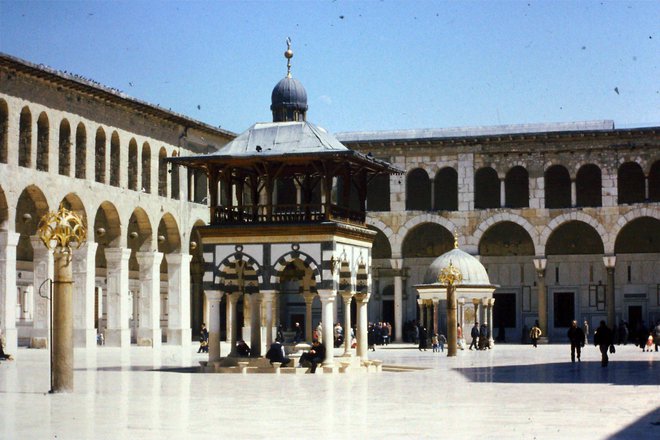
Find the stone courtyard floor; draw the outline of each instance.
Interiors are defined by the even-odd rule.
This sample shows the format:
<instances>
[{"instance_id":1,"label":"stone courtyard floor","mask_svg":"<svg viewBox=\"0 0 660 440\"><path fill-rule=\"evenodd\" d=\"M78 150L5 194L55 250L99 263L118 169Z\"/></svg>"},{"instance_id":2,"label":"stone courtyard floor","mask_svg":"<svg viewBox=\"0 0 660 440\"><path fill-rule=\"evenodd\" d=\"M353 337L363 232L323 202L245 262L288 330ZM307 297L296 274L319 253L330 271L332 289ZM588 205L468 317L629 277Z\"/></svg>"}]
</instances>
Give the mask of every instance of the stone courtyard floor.
<instances>
[{"instance_id":1,"label":"stone courtyard floor","mask_svg":"<svg viewBox=\"0 0 660 440\"><path fill-rule=\"evenodd\" d=\"M458 356L450 359L443 353L421 352L409 344L393 344L369 353L371 359L382 359L386 365L401 365L427 368L413 371L330 375L218 374L194 373L194 367L207 356L196 353L196 346L187 351L167 346L158 351L136 346L124 351L104 346L91 355L75 350L75 391L70 394L49 394L49 351L20 348L14 362L0 362L0 440L44 439L348 439L660 439L660 353L645 353L631 345L618 347L607 369L600 366L598 350L592 346L586 347L581 364L571 364L568 344L538 346L500 344L490 351L459 351Z\"/></svg>"}]
</instances>

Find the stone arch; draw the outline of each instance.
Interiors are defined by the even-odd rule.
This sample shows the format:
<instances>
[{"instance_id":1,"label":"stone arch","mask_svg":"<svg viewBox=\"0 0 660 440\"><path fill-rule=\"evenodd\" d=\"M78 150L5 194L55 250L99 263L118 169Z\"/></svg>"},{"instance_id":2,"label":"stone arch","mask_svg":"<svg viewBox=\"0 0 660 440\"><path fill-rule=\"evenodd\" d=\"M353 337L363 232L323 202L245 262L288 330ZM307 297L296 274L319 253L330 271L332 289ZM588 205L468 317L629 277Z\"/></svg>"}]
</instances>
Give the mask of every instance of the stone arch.
<instances>
[{"instance_id":1,"label":"stone arch","mask_svg":"<svg viewBox=\"0 0 660 440\"><path fill-rule=\"evenodd\" d=\"M140 207L136 207L130 216L126 230L126 237L128 248L132 249L129 261L129 269L133 271L139 270L139 264L137 258L137 252L148 252L154 250L153 241L153 231L149 217L145 210Z\"/></svg>"},{"instance_id":2,"label":"stone arch","mask_svg":"<svg viewBox=\"0 0 660 440\"><path fill-rule=\"evenodd\" d=\"M610 236L602 225L594 218L582 212L572 212L563 214L552 219L542 231L539 238L539 248L542 252L537 255L544 255L546 252L546 246L550 235L560 226L565 223L573 221L579 221L587 224L593 228L602 239L604 247L607 250L611 241Z\"/></svg>"},{"instance_id":3,"label":"stone arch","mask_svg":"<svg viewBox=\"0 0 660 440\"><path fill-rule=\"evenodd\" d=\"M549 209L562 208L570 208L572 203L571 196L571 180L569 172L563 165L555 164L547 168L544 173L544 188L545 208Z\"/></svg>"},{"instance_id":4,"label":"stone arch","mask_svg":"<svg viewBox=\"0 0 660 440\"><path fill-rule=\"evenodd\" d=\"M605 250L603 240L594 227L580 220L573 220L560 224L553 230L545 244L545 255L574 255L597 254L604 254Z\"/></svg>"},{"instance_id":5,"label":"stone arch","mask_svg":"<svg viewBox=\"0 0 660 440\"><path fill-rule=\"evenodd\" d=\"M489 227L482 235L479 241L479 256L518 256L523 255L534 256L536 251L532 237L526 229L517 223L510 221L500 221Z\"/></svg>"},{"instance_id":6,"label":"stone arch","mask_svg":"<svg viewBox=\"0 0 660 440\"><path fill-rule=\"evenodd\" d=\"M525 208L529 207L529 175L526 169L523 166L517 165L508 170L505 177L505 206L508 208Z\"/></svg>"},{"instance_id":7,"label":"stone arch","mask_svg":"<svg viewBox=\"0 0 660 440\"><path fill-rule=\"evenodd\" d=\"M635 253L655 253L660 254L660 220L658 217L642 216L634 219L625 224L618 232L615 242L614 249L614 253L618 254L622 253L626 254Z\"/></svg>"},{"instance_id":8,"label":"stone arch","mask_svg":"<svg viewBox=\"0 0 660 440\"><path fill-rule=\"evenodd\" d=\"M61 200L60 204L65 208L76 213L83 221L84 225L86 229L87 237L90 237L89 223L87 213L84 204L80 198L76 193L69 193Z\"/></svg>"},{"instance_id":9,"label":"stone arch","mask_svg":"<svg viewBox=\"0 0 660 440\"><path fill-rule=\"evenodd\" d=\"M167 162L166 164L167 153L165 148L161 147L159 151L158 164L158 195L163 197L167 197L167 168L166 170Z\"/></svg>"},{"instance_id":10,"label":"stone arch","mask_svg":"<svg viewBox=\"0 0 660 440\"><path fill-rule=\"evenodd\" d=\"M434 214L424 214L415 217L409 220L400 227L396 235L392 235L390 241L392 245L393 255L402 255L403 243L404 239L408 233L418 225L425 223L434 223L442 226L449 231L457 230L457 226L447 218ZM460 241L464 239L459 235L459 244L463 244Z\"/></svg>"},{"instance_id":11,"label":"stone arch","mask_svg":"<svg viewBox=\"0 0 660 440\"><path fill-rule=\"evenodd\" d=\"M16 232L20 234L17 250L16 260L32 261L33 257L33 251L30 237L36 234L40 220L49 210L49 206L45 195L40 188L35 185L30 185L23 190L17 201L15 222Z\"/></svg>"},{"instance_id":12,"label":"stone arch","mask_svg":"<svg viewBox=\"0 0 660 440\"><path fill-rule=\"evenodd\" d=\"M158 236L157 238L159 251L165 254L173 252L180 252L182 248L181 237L176 219L174 217L171 213L167 212L162 217L159 223L158 230Z\"/></svg>"},{"instance_id":13,"label":"stone arch","mask_svg":"<svg viewBox=\"0 0 660 440\"><path fill-rule=\"evenodd\" d=\"M8 134L9 116L8 105L4 99L0 99L0 163L8 163Z\"/></svg>"},{"instance_id":14,"label":"stone arch","mask_svg":"<svg viewBox=\"0 0 660 440\"><path fill-rule=\"evenodd\" d=\"M494 226L500 223L509 222L516 224L526 231L532 242L534 249L536 255L540 255L539 235L536 229L528 220L521 216L506 212L498 213L488 218L478 225L473 234L471 234L477 243L481 243L487 231Z\"/></svg>"},{"instance_id":15,"label":"stone arch","mask_svg":"<svg viewBox=\"0 0 660 440\"><path fill-rule=\"evenodd\" d=\"M117 131L113 131L111 136L110 147L110 186L120 187L120 177L121 155L120 139Z\"/></svg>"},{"instance_id":16,"label":"stone arch","mask_svg":"<svg viewBox=\"0 0 660 440\"><path fill-rule=\"evenodd\" d=\"M427 171L421 168L416 168L407 173L406 179L406 211L413 211L418 210L427 211L431 209L431 189L429 176Z\"/></svg>"},{"instance_id":17,"label":"stone arch","mask_svg":"<svg viewBox=\"0 0 660 440\"><path fill-rule=\"evenodd\" d=\"M141 186L147 193L151 193L151 150L150 146L148 142L144 142L142 147L141 158Z\"/></svg>"},{"instance_id":18,"label":"stone arch","mask_svg":"<svg viewBox=\"0 0 660 440\"><path fill-rule=\"evenodd\" d=\"M458 174L455 168L448 166L438 170L435 176L433 184L434 186L434 200L433 206L434 210L458 211Z\"/></svg>"},{"instance_id":19,"label":"stone arch","mask_svg":"<svg viewBox=\"0 0 660 440\"><path fill-rule=\"evenodd\" d=\"M239 246L236 251L223 259L217 267L215 273L215 277L220 285L223 285L223 290L227 293L232 293L242 291L246 294L259 293L259 287L263 282L263 269L259 263L251 255L243 253Z\"/></svg>"},{"instance_id":20,"label":"stone arch","mask_svg":"<svg viewBox=\"0 0 660 440\"><path fill-rule=\"evenodd\" d=\"M585 164L578 169L576 177L576 206L581 207L598 207L602 206L602 173L600 168L594 164Z\"/></svg>"},{"instance_id":21,"label":"stone arch","mask_svg":"<svg viewBox=\"0 0 660 440\"><path fill-rule=\"evenodd\" d=\"M9 208L4 190L0 185L0 230L8 230L9 214Z\"/></svg>"},{"instance_id":22,"label":"stone arch","mask_svg":"<svg viewBox=\"0 0 660 440\"><path fill-rule=\"evenodd\" d=\"M643 217L660 218L660 208L655 208L648 206L646 207L639 207L635 208L618 218L616 223L612 229L610 236L618 239L620 233L623 228L635 220ZM614 253L615 244L615 240L612 240L611 247L606 247L605 252L609 254Z\"/></svg>"},{"instance_id":23,"label":"stone arch","mask_svg":"<svg viewBox=\"0 0 660 440\"><path fill-rule=\"evenodd\" d=\"M133 190L137 190L138 180L138 160L137 143L135 139L131 138L129 142L128 155L128 189Z\"/></svg>"},{"instance_id":24,"label":"stone arch","mask_svg":"<svg viewBox=\"0 0 660 440\"><path fill-rule=\"evenodd\" d=\"M41 112L37 121L37 148L36 169L39 171L49 171L49 138L50 124L46 112Z\"/></svg>"},{"instance_id":25,"label":"stone arch","mask_svg":"<svg viewBox=\"0 0 660 440\"><path fill-rule=\"evenodd\" d=\"M657 160L651 165L648 176L649 198L649 202L660 202L660 160Z\"/></svg>"},{"instance_id":26,"label":"stone arch","mask_svg":"<svg viewBox=\"0 0 660 440\"><path fill-rule=\"evenodd\" d=\"M105 183L106 163L106 159L105 155L106 151L106 136L105 132L102 127L98 127L95 137L95 181L101 183Z\"/></svg>"},{"instance_id":27,"label":"stone arch","mask_svg":"<svg viewBox=\"0 0 660 440\"><path fill-rule=\"evenodd\" d=\"M98 269L107 267L105 256L105 249L109 247L117 247L122 244L121 229L121 222L118 210L112 202L105 201L100 204L96 212L94 223L94 240L97 244L96 259L96 266ZM97 276L102 275L97 272Z\"/></svg>"},{"instance_id":28,"label":"stone arch","mask_svg":"<svg viewBox=\"0 0 660 440\"><path fill-rule=\"evenodd\" d=\"M76 130L75 145L75 178L85 179L86 177L87 138L87 134L85 126L81 121L77 126Z\"/></svg>"},{"instance_id":29,"label":"stone arch","mask_svg":"<svg viewBox=\"0 0 660 440\"><path fill-rule=\"evenodd\" d=\"M29 168L32 166L32 116L29 107L26 106L21 109L19 125L18 166Z\"/></svg>"},{"instance_id":30,"label":"stone arch","mask_svg":"<svg viewBox=\"0 0 660 440\"><path fill-rule=\"evenodd\" d=\"M403 258L425 258L436 257L454 248L454 239L452 232L443 226L437 223L421 223L408 231L403 240L401 254Z\"/></svg>"},{"instance_id":31,"label":"stone arch","mask_svg":"<svg viewBox=\"0 0 660 440\"><path fill-rule=\"evenodd\" d=\"M639 163L635 162L625 162L618 167L617 174L617 193L618 195L617 204L624 204L643 203L645 199L645 178L643 170Z\"/></svg>"},{"instance_id":32,"label":"stone arch","mask_svg":"<svg viewBox=\"0 0 660 440\"><path fill-rule=\"evenodd\" d=\"M474 205L475 209L492 209L500 207L500 181L496 170L491 167L482 167L475 172L474 181L474 186L475 190L474 195Z\"/></svg>"},{"instance_id":33,"label":"stone arch","mask_svg":"<svg viewBox=\"0 0 660 440\"><path fill-rule=\"evenodd\" d=\"M371 254L371 259L388 259L392 258L392 251L390 243L386 236L384 232L377 228L373 226L368 226L369 229L375 231L376 233L372 247Z\"/></svg>"},{"instance_id":34,"label":"stone arch","mask_svg":"<svg viewBox=\"0 0 660 440\"><path fill-rule=\"evenodd\" d=\"M60 175L69 176L71 167L71 128L67 118L61 120L59 128L59 140L58 171Z\"/></svg>"},{"instance_id":35,"label":"stone arch","mask_svg":"<svg viewBox=\"0 0 660 440\"><path fill-rule=\"evenodd\" d=\"M309 288L311 292L316 292L316 285L321 284L321 272L317 263L310 255L296 250L292 250L284 254L278 258L273 266L273 272L270 278L270 283L274 285L280 282L281 275L290 264L294 264L309 269L308 275L310 284Z\"/></svg>"}]
</instances>

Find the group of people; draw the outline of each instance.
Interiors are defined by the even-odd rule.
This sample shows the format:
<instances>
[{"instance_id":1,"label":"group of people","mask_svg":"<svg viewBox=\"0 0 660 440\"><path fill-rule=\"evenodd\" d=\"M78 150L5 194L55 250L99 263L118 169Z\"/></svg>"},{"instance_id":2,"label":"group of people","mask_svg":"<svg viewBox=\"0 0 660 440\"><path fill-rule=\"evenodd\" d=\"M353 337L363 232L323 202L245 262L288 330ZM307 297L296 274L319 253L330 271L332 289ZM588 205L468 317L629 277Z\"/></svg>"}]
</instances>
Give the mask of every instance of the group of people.
<instances>
[{"instance_id":1,"label":"group of people","mask_svg":"<svg viewBox=\"0 0 660 440\"><path fill-rule=\"evenodd\" d=\"M475 322L471 330L470 335L472 339L469 350L473 350L473 346L476 350L485 350L491 348L490 341L490 331L486 322L482 323L480 326L478 322Z\"/></svg>"}]
</instances>

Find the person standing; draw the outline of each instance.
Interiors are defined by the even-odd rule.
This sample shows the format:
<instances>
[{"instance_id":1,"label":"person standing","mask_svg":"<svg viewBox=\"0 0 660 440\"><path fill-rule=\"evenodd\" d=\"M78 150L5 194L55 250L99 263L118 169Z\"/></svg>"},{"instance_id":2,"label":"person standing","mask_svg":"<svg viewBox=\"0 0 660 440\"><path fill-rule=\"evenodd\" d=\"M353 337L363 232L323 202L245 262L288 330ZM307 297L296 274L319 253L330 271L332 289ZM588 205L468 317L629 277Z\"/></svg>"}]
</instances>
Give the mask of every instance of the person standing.
<instances>
[{"instance_id":1,"label":"person standing","mask_svg":"<svg viewBox=\"0 0 660 440\"><path fill-rule=\"evenodd\" d=\"M315 339L317 339L322 345L323 341L323 331L322 322L320 321L316 329L316 335Z\"/></svg>"},{"instance_id":2,"label":"person standing","mask_svg":"<svg viewBox=\"0 0 660 440\"><path fill-rule=\"evenodd\" d=\"M582 330L584 334L584 343L587 344L588 344L589 331L589 325L587 320L584 320Z\"/></svg>"},{"instance_id":3,"label":"person standing","mask_svg":"<svg viewBox=\"0 0 660 440\"><path fill-rule=\"evenodd\" d=\"M464 350L465 342L463 338L463 332L460 323L458 323L457 326L457 345L459 349Z\"/></svg>"},{"instance_id":4,"label":"person standing","mask_svg":"<svg viewBox=\"0 0 660 440\"><path fill-rule=\"evenodd\" d=\"M301 327L299 322L295 322L295 332L293 342L294 344L298 344L300 342L304 340L303 331L302 327Z\"/></svg>"},{"instance_id":5,"label":"person standing","mask_svg":"<svg viewBox=\"0 0 660 440\"><path fill-rule=\"evenodd\" d=\"M654 328L654 338L655 352L658 352L658 348L660 345L660 319L659 319L656 324Z\"/></svg>"},{"instance_id":6,"label":"person standing","mask_svg":"<svg viewBox=\"0 0 660 440\"><path fill-rule=\"evenodd\" d=\"M197 353L208 353L209 349L208 350L208 345L209 333L205 325L205 323L202 323L199 340L200 341L200 345Z\"/></svg>"},{"instance_id":7,"label":"person standing","mask_svg":"<svg viewBox=\"0 0 660 440\"><path fill-rule=\"evenodd\" d=\"M571 326L567 332L567 336L570 342L571 346L571 361L575 363L576 354L577 352L577 359L579 363L581 354L581 349L585 343L585 334L583 330L577 326L577 320L573 320Z\"/></svg>"},{"instance_id":8,"label":"person standing","mask_svg":"<svg viewBox=\"0 0 660 440\"><path fill-rule=\"evenodd\" d=\"M479 348L477 344L479 336L479 329L478 322L475 321L474 325L471 330L471 336L472 340L468 350L472 350L472 346L473 347L478 350Z\"/></svg>"},{"instance_id":9,"label":"person standing","mask_svg":"<svg viewBox=\"0 0 660 440\"><path fill-rule=\"evenodd\" d=\"M537 344L538 340L542 335L542 332L539 326L539 324L537 320L534 325L530 331L530 338L534 347L537 348Z\"/></svg>"},{"instance_id":10,"label":"person standing","mask_svg":"<svg viewBox=\"0 0 660 440\"><path fill-rule=\"evenodd\" d=\"M608 351L613 349L613 337L612 332L607 326L604 320L600 320L600 326L596 330L594 336L594 345L599 347L602 356L601 361L601 367L607 367L609 360Z\"/></svg>"},{"instance_id":11,"label":"person standing","mask_svg":"<svg viewBox=\"0 0 660 440\"><path fill-rule=\"evenodd\" d=\"M419 335L419 343L418 347L419 351L427 351L427 343L428 333L426 328L422 326L420 326Z\"/></svg>"}]
</instances>

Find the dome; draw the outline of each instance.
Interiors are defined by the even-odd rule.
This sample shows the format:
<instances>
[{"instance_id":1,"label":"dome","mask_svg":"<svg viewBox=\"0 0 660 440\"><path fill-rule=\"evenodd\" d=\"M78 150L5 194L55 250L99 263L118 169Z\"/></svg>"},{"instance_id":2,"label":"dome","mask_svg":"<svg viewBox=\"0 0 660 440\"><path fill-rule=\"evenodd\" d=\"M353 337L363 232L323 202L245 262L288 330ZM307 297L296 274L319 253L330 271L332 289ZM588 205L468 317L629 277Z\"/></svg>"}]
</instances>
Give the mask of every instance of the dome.
<instances>
[{"instance_id":1,"label":"dome","mask_svg":"<svg viewBox=\"0 0 660 440\"><path fill-rule=\"evenodd\" d=\"M302 121L306 120L307 102L307 93L301 82L289 76L287 76L278 82L274 88L271 97L271 110L273 114L273 122Z\"/></svg>"},{"instance_id":2,"label":"dome","mask_svg":"<svg viewBox=\"0 0 660 440\"><path fill-rule=\"evenodd\" d=\"M485 268L477 258L457 248L443 254L435 259L431 264L427 270L424 279L424 284L434 284L439 283L438 278L443 268L448 267L451 261L453 266L459 269L463 277L460 285L464 287L469 286L484 286L491 285L488 275Z\"/></svg>"}]
</instances>

